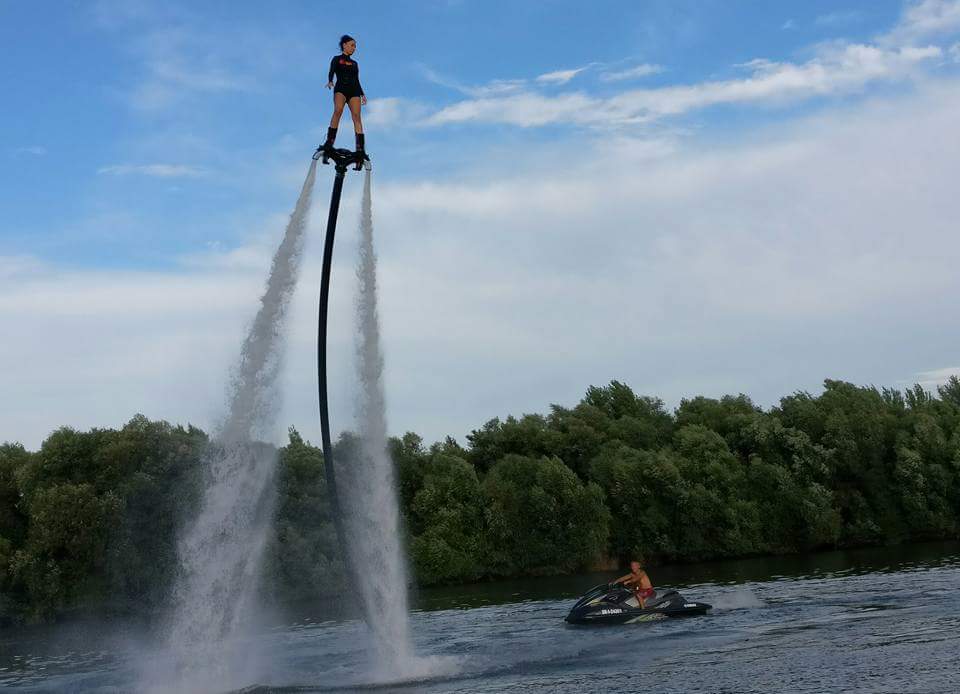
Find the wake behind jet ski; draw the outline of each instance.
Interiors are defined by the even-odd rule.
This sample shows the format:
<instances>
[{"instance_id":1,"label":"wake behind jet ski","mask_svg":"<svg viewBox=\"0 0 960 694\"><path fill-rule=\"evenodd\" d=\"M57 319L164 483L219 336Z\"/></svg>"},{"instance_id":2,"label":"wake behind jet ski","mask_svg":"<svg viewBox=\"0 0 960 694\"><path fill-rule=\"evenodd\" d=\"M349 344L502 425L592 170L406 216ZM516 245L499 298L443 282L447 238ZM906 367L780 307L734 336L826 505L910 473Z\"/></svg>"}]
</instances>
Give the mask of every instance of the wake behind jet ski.
<instances>
[{"instance_id":1,"label":"wake behind jet ski","mask_svg":"<svg viewBox=\"0 0 960 694\"><path fill-rule=\"evenodd\" d=\"M639 601L635 592L621 583L596 585L576 602L564 621L571 624L620 624L644 622L663 619L704 615L713 607L709 604L689 601L675 590L666 591L661 595L654 595L645 601L645 607L640 607Z\"/></svg>"}]
</instances>

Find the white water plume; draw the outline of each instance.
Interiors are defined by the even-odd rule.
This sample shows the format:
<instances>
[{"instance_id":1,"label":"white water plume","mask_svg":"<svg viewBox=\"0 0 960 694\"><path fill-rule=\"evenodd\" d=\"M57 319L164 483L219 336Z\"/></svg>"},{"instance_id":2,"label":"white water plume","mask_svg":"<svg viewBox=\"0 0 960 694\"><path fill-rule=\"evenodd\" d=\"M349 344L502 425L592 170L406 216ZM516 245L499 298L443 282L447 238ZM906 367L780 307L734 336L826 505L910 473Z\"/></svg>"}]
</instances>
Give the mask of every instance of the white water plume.
<instances>
[{"instance_id":1,"label":"white water plume","mask_svg":"<svg viewBox=\"0 0 960 694\"><path fill-rule=\"evenodd\" d=\"M378 668L385 677L402 676L418 664L413 662L409 634L406 568L401 545L400 521L393 465L388 449L383 376L384 361L381 347L377 295L377 257L374 249L371 192L371 174L366 172L361 209L356 313L359 392L356 412L359 435L358 445L350 458L339 465L345 529L351 562L354 569L366 620L372 633Z\"/></svg>"},{"instance_id":2,"label":"white water plume","mask_svg":"<svg viewBox=\"0 0 960 694\"><path fill-rule=\"evenodd\" d=\"M237 648L244 640L244 627L252 625L257 613L255 599L257 580L270 525L274 501L273 479L277 453L275 447L255 441L258 437L269 436L275 426L277 411L276 383L281 364L286 311L298 277L317 164L312 162L295 208L273 261L257 314L242 345L240 361L233 377L228 414L207 451L206 487L199 514L181 538L178 547L181 572L174 590L174 607L167 638L179 682L173 689L202 691L241 684L256 676L252 649Z\"/></svg>"},{"instance_id":3,"label":"white water plume","mask_svg":"<svg viewBox=\"0 0 960 694\"><path fill-rule=\"evenodd\" d=\"M304 239L316 174L316 161L312 161L295 208L288 223L284 237L273 259L266 289L259 309L242 346L240 363L235 375L228 417L220 435L225 441L246 441L271 434L276 419L276 403L275 390L281 359L282 335L286 311L298 278Z\"/></svg>"},{"instance_id":4,"label":"white water plume","mask_svg":"<svg viewBox=\"0 0 960 694\"><path fill-rule=\"evenodd\" d=\"M763 607L767 604L751 590L743 588L738 588L722 594L711 600L714 610L726 610L749 609Z\"/></svg>"}]
</instances>

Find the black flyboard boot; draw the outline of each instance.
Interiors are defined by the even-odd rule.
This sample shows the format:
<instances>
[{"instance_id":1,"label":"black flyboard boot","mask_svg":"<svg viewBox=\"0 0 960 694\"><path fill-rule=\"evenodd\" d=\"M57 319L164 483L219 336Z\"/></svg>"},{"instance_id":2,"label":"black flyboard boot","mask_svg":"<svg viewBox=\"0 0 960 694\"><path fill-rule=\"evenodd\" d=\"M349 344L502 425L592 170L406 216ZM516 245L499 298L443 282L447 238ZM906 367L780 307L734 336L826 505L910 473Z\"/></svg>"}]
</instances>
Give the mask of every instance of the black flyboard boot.
<instances>
[{"instance_id":1,"label":"black flyboard boot","mask_svg":"<svg viewBox=\"0 0 960 694\"><path fill-rule=\"evenodd\" d=\"M328 164L330 154L331 154L334 149L334 145L338 129L332 127L328 127L327 138L322 147L322 164Z\"/></svg>"},{"instance_id":2,"label":"black flyboard boot","mask_svg":"<svg viewBox=\"0 0 960 694\"><path fill-rule=\"evenodd\" d=\"M356 165L355 170L360 171L362 168L364 163L367 159L365 152L365 135L362 133L356 133Z\"/></svg>"}]
</instances>

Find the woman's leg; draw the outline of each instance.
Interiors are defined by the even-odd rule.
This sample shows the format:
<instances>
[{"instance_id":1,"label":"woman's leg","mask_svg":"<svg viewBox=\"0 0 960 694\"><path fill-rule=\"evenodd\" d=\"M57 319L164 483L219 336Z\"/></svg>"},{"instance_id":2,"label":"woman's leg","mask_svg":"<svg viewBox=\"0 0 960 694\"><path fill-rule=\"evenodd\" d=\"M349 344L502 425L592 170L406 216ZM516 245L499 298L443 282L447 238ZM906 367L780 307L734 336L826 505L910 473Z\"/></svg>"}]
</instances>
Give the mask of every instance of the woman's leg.
<instances>
[{"instance_id":1,"label":"woman's leg","mask_svg":"<svg viewBox=\"0 0 960 694\"><path fill-rule=\"evenodd\" d=\"M348 105L352 117L354 128L356 134L364 134L361 118L361 101L360 97L353 97L349 99Z\"/></svg>"},{"instance_id":2,"label":"woman's leg","mask_svg":"<svg viewBox=\"0 0 960 694\"><path fill-rule=\"evenodd\" d=\"M349 107L353 122L356 140L356 151L361 153L365 152L365 138L361 118L361 97L352 97L348 102Z\"/></svg>"},{"instance_id":3,"label":"woman's leg","mask_svg":"<svg viewBox=\"0 0 960 694\"><path fill-rule=\"evenodd\" d=\"M336 91L334 94L334 109L330 124L330 128L336 130L338 127L347 100L345 95Z\"/></svg>"},{"instance_id":4,"label":"woman's leg","mask_svg":"<svg viewBox=\"0 0 960 694\"><path fill-rule=\"evenodd\" d=\"M327 137L322 147L326 151L333 150L339 123L342 115L344 106L346 102L346 98L344 94L334 92L334 109L330 125L328 128Z\"/></svg>"}]
</instances>

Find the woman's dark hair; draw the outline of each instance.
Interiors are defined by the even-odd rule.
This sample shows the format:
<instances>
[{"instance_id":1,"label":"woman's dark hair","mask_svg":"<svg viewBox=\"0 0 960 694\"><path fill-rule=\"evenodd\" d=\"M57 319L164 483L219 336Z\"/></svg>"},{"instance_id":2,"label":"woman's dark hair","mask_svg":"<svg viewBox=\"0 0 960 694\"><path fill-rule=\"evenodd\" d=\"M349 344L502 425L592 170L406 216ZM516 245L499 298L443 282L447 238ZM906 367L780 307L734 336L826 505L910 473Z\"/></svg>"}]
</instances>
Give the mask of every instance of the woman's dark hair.
<instances>
[{"instance_id":1,"label":"woman's dark hair","mask_svg":"<svg viewBox=\"0 0 960 694\"><path fill-rule=\"evenodd\" d=\"M351 41L355 41L352 36L346 34L340 37L339 44L341 51L342 51L345 44Z\"/></svg>"}]
</instances>

